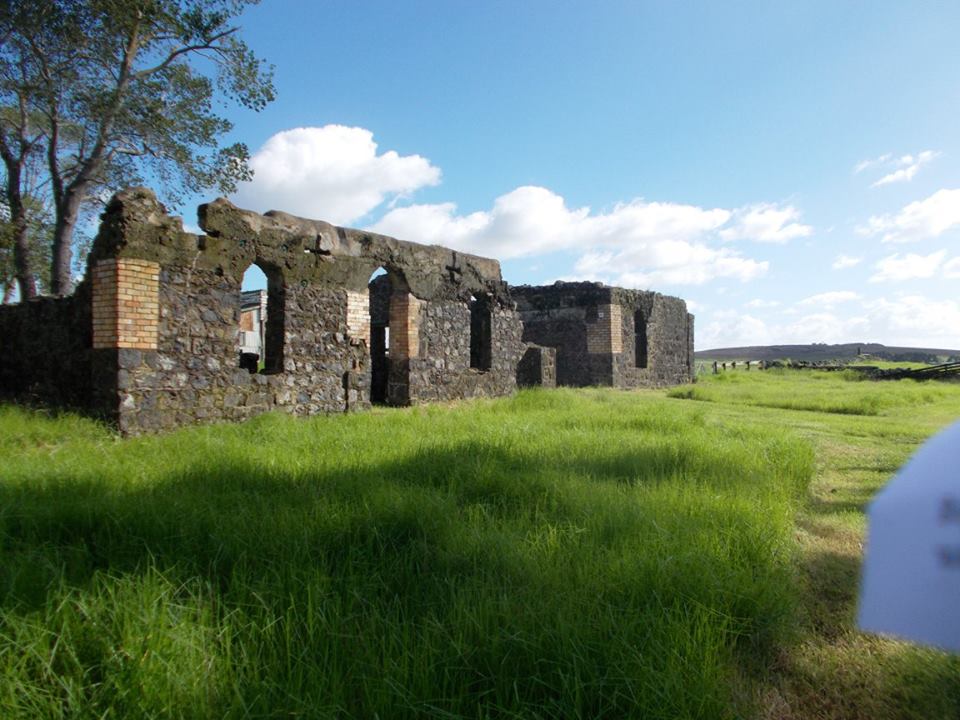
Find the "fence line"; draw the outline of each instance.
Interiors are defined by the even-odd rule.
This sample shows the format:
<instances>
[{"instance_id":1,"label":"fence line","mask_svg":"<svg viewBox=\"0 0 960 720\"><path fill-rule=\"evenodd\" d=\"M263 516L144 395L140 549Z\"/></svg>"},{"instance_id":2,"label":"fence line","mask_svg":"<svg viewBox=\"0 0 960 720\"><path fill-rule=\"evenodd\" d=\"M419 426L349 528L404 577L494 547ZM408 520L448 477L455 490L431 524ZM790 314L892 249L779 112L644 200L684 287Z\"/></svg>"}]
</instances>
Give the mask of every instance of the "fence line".
<instances>
[{"instance_id":1,"label":"fence line","mask_svg":"<svg viewBox=\"0 0 960 720\"><path fill-rule=\"evenodd\" d=\"M760 360L736 360L734 361L699 361L695 362L695 371L696 375L709 374L718 374L729 371L738 370L750 371L752 369L765 370L769 365L768 361Z\"/></svg>"}]
</instances>

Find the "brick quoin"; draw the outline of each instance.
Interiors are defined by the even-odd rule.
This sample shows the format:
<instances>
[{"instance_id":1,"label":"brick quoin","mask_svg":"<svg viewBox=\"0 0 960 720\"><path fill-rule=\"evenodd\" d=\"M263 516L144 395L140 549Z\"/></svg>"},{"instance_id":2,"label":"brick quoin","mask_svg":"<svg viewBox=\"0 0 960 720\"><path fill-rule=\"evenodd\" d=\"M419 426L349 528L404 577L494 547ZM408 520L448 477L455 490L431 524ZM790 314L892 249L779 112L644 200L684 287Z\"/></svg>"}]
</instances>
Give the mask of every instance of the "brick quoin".
<instances>
[{"instance_id":1,"label":"brick quoin","mask_svg":"<svg viewBox=\"0 0 960 720\"><path fill-rule=\"evenodd\" d=\"M622 352L621 309L619 305L608 304L599 306L597 310L597 319L587 325L587 351L592 354L606 354Z\"/></svg>"},{"instance_id":2,"label":"brick quoin","mask_svg":"<svg viewBox=\"0 0 960 720\"><path fill-rule=\"evenodd\" d=\"M92 307L93 349L122 348L145 350L156 350L158 341L159 301L159 264L151 261L115 258L99 261L93 271L93 292Z\"/></svg>"},{"instance_id":3,"label":"brick quoin","mask_svg":"<svg viewBox=\"0 0 960 720\"><path fill-rule=\"evenodd\" d=\"M417 358L419 354L420 302L414 295L407 293L396 293L391 297L390 308L390 319L391 337L390 358L395 359Z\"/></svg>"},{"instance_id":4,"label":"brick quoin","mask_svg":"<svg viewBox=\"0 0 960 720\"><path fill-rule=\"evenodd\" d=\"M347 303L347 329L350 336L355 339L362 340L369 346L370 342L371 323L369 309L369 289L361 292L346 291Z\"/></svg>"}]
</instances>

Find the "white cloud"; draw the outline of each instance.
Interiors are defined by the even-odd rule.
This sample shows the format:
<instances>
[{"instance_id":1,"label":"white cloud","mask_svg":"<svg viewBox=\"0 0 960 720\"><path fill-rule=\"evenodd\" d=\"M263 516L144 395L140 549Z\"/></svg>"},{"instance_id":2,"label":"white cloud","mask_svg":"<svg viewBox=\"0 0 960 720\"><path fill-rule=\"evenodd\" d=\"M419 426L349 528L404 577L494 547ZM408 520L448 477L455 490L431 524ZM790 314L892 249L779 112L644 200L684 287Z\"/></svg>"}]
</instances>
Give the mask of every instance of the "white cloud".
<instances>
[{"instance_id":1,"label":"white cloud","mask_svg":"<svg viewBox=\"0 0 960 720\"><path fill-rule=\"evenodd\" d=\"M765 274L770 263L749 258L732 248L714 247L717 239L732 220L731 232L738 237L753 237L769 241L776 236L784 239L806 233L809 229L791 222L799 215L794 208L779 209L771 205L754 206L738 212L667 202L650 202L640 199L618 204L605 212L593 212L587 207L569 209L562 197L543 187L523 186L497 198L492 208L459 215L453 203L408 206L392 209L370 228L374 231L420 242L433 243L502 259L567 250L581 250L581 255L575 266L576 278L599 280L628 287L648 287L666 284L702 284L719 277L747 281Z\"/></svg>"},{"instance_id":2,"label":"white cloud","mask_svg":"<svg viewBox=\"0 0 960 720\"><path fill-rule=\"evenodd\" d=\"M857 229L860 234L869 236L882 235L881 240L886 243L914 242L939 236L950 229L960 226L960 189L941 189L926 199L910 203L894 216L890 214L870 217L867 225Z\"/></svg>"},{"instance_id":3,"label":"white cloud","mask_svg":"<svg viewBox=\"0 0 960 720\"><path fill-rule=\"evenodd\" d=\"M562 197L543 187L523 186L497 198L491 210L458 215L455 204L415 205L393 209L372 226L371 230L421 242L434 243L504 259L584 246L599 247L635 246L639 243L652 243L658 251L670 252L670 243L686 243L722 226L731 214L721 209L703 209L696 206L638 200L617 205L605 213L592 213L588 207L568 209Z\"/></svg>"},{"instance_id":4,"label":"white cloud","mask_svg":"<svg viewBox=\"0 0 960 720\"><path fill-rule=\"evenodd\" d=\"M664 285L700 285L717 278L726 278L745 282L764 275L770 266L768 262L745 258L726 248L715 249L701 243L690 243L683 241L649 241L619 252L599 251L586 253L575 264L575 271L581 279L601 280L609 284L631 288L646 288Z\"/></svg>"},{"instance_id":5,"label":"white cloud","mask_svg":"<svg viewBox=\"0 0 960 720\"><path fill-rule=\"evenodd\" d=\"M575 272L623 285L700 284L719 277L745 281L765 274L769 263L744 256L738 249L720 246L720 240L742 239L778 243L811 234L811 227L800 223L798 209L764 202L737 209L711 208L672 202L652 202L639 198L596 212L587 207L568 207L564 198L545 187L521 186L497 197L491 208L461 214L454 203L398 205L397 200L440 181L441 170L419 155L402 156L393 151L380 152L371 132L361 127L330 126L293 128L273 135L253 156L254 181L242 184L233 198L237 204L262 212L272 207L300 215L345 225L366 218L375 208L385 212L369 229L422 243L433 243L501 259L549 254L557 251L576 252L580 257Z\"/></svg>"},{"instance_id":6,"label":"white cloud","mask_svg":"<svg viewBox=\"0 0 960 720\"><path fill-rule=\"evenodd\" d=\"M774 308L780 306L780 301L761 299L757 298L749 301L744 304L745 307L753 309Z\"/></svg>"},{"instance_id":7,"label":"white cloud","mask_svg":"<svg viewBox=\"0 0 960 720\"><path fill-rule=\"evenodd\" d=\"M943 273L945 278L952 279L960 278L960 256L952 258L943 265Z\"/></svg>"},{"instance_id":8,"label":"white cloud","mask_svg":"<svg viewBox=\"0 0 960 720\"><path fill-rule=\"evenodd\" d=\"M852 291L830 291L813 295L803 299L796 303L800 306L816 306L824 308L831 308L840 303L848 302L860 299L860 295Z\"/></svg>"},{"instance_id":9,"label":"white cloud","mask_svg":"<svg viewBox=\"0 0 960 720\"><path fill-rule=\"evenodd\" d=\"M836 257L832 265L832 269L844 269L856 266L862 262L862 257L855 257L841 254Z\"/></svg>"},{"instance_id":10,"label":"white cloud","mask_svg":"<svg viewBox=\"0 0 960 720\"><path fill-rule=\"evenodd\" d=\"M861 316L843 317L831 312L822 312L803 316L789 325L785 330L786 342L795 343L817 342L834 343L849 342L851 338L860 336L869 325L868 319Z\"/></svg>"},{"instance_id":11,"label":"white cloud","mask_svg":"<svg viewBox=\"0 0 960 720\"><path fill-rule=\"evenodd\" d=\"M922 167L938 157L941 152L929 150L925 150L915 154L908 154L896 157L891 153L887 153L876 158L862 161L856 164L853 171L856 175L866 170L884 168L888 172L872 184L872 188L899 182L908 182L912 180Z\"/></svg>"},{"instance_id":12,"label":"white cloud","mask_svg":"<svg viewBox=\"0 0 960 720\"><path fill-rule=\"evenodd\" d=\"M794 238L809 236L812 232L812 227L797 222L800 216L799 210L791 206L780 207L769 203L760 203L739 209L734 212L730 226L720 231L720 237L727 241L744 239L762 242L783 244Z\"/></svg>"},{"instance_id":13,"label":"white cloud","mask_svg":"<svg viewBox=\"0 0 960 720\"><path fill-rule=\"evenodd\" d=\"M896 164L898 168L882 177L871 185L876 187L898 182L910 182L922 166L928 163L937 157L940 153L928 150L920 152L916 155L905 155L897 159Z\"/></svg>"},{"instance_id":14,"label":"white cloud","mask_svg":"<svg viewBox=\"0 0 960 720\"><path fill-rule=\"evenodd\" d=\"M928 255L908 254L902 256L898 253L885 257L875 264L876 273L870 277L870 282L902 281L907 280L929 278L935 276L946 253L945 249Z\"/></svg>"},{"instance_id":15,"label":"white cloud","mask_svg":"<svg viewBox=\"0 0 960 720\"><path fill-rule=\"evenodd\" d=\"M888 163L893 157L892 153L887 153L876 158L862 161L855 166L853 171L856 175L867 169Z\"/></svg>"},{"instance_id":16,"label":"white cloud","mask_svg":"<svg viewBox=\"0 0 960 720\"><path fill-rule=\"evenodd\" d=\"M378 154L378 148L370 131L362 128L337 125L327 125L322 127L301 127L280 132L272 136L252 157L250 164L255 174L252 183L242 183L233 197L238 205L262 212L271 209L280 209L298 215L343 224L359 219L391 197L408 194L418 189L439 183L441 172L428 160L418 155L402 156L392 150Z\"/></svg>"},{"instance_id":17,"label":"white cloud","mask_svg":"<svg viewBox=\"0 0 960 720\"><path fill-rule=\"evenodd\" d=\"M940 300L917 295L899 295L890 298L856 299L844 305L845 312L829 309L788 319L782 313L769 323L747 313L725 310L713 313L709 321L699 323L696 329L696 348L700 349L754 345L857 342L880 342L887 345L959 349L956 328L960 326L960 302L953 300Z\"/></svg>"},{"instance_id":18,"label":"white cloud","mask_svg":"<svg viewBox=\"0 0 960 720\"><path fill-rule=\"evenodd\" d=\"M887 344L895 344L924 347L958 349L957 329L960 325L960 303L954 300L939 300L917 295L905 295L891 299L883 298L864 303L871 324L872 336Z\"/></svg>"},{"instance_id":19,"label":"white cloud","mask_svg":"<svg viewBox=\"0 0 960 720\"><path fill-rule=\"evenodd\" d=\"M646 287L663 284L701 284L719 276L747 281L766 272L767 263L746 258L730 248L711 248L707 239L728 221L732 213L722 209L706 209L689 205L638 200L616 205L607 212L593 213L586 207L569 209L562 197L543 187L525 186L497 198L491 210L458 215L454 204L418 205L393 209L371 228L375 231L504 259L578 248L585 250L575 265L576 276L632 287Z\"/></svg>"},{"instance_id":20,"label":"white cloud","mask_svg":"<svg viewBox=\"0 0 960 720\"><path fill-rule=\"evenodd\" d=\"M787 344L803 344L817 342L834 343L845 342L861 336L869 327L869 320L862 316L844 317L828 312L819 312L805 315L787 323L767 322L748 314L716 314L712 320L696 330L696 349L758 345Z\"/></svg>"}]
</instances>

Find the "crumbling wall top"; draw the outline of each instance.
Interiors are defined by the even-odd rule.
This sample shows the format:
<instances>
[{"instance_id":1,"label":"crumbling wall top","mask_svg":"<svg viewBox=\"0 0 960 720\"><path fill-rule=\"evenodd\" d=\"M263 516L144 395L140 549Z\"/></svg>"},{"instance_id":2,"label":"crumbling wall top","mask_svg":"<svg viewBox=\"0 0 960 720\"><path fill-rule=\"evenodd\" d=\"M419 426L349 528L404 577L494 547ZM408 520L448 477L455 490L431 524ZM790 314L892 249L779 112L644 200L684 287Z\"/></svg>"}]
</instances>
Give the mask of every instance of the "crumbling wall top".
<instances>
[{"instance_id":1,"label":"crumbling wall top","mask_svg":"<svg viewBox=\"0 0 960 720\"><path fill-rule=\"evenodd\" d=\"M498 261L431 245L423 245L361 230L339 227L323 221L300 218L278 210L262 214L238 208L223 197L198 208L199 223L206 235L196 235L184 231L181 218L171 217L150 189L134 188L118 192L108 203L88 261L92 264L111 256L152 260L162 265L213 270L239 282L246 269L253 263L279 268L287 284L305 283L357 290L365 289L372 273L380 266L400 275L411 292L421 299L469 299L470 294L485 293L505 304L510 301Z\"/></svg>"},{"instance_id":2,"label":"crumbling wall top","mask_svg":"<svg viewBox=\"0 0 960 720\"><path fill-rule=\"evenodd\" d=\"M510 290L520 310L544 310L552 308L575 307L585 307L607 304L615 304L649 311L655 302L661 301L685 303L682 299L663 295L654 291L634 290L609 286L602 283L585 281L579 282L558 281L551 285L539 286L513 286Z\"/></svg>"}]
</instances>

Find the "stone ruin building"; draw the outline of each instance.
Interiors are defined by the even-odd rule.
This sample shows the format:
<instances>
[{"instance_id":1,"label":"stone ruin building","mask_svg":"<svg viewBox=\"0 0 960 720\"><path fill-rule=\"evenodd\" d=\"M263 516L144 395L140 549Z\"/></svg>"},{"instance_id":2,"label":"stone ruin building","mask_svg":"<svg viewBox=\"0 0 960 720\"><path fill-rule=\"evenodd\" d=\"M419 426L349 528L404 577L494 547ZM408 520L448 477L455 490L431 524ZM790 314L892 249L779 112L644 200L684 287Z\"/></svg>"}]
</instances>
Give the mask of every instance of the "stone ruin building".
<instances>
[{"instance_id":1,"label":"stone ruin building","mask_svg":"<svg viewBox=\"0 0 960 720\"><path fill-rule=\"evenodd\" d=\"M553 285L536 287L526 286L513 287L510 291L519 311L523 327L523 340L556 349L556 383L569 386L658 387L692 382L694 375L693 315L688 314L684 300L653 292L628 290L589 282L558 282Z\"/></svg>"},{"instance_id":2,"label":"stone ruin building","mask_svg":"<svg viewBox=\"0 0 960 720\"><path fill-rule=\"evenodd\" d=\"M400 406L435 401L508 395L519 385L608 385L623 387L692 382L692 321L682 300L588 283L562 283L540 288L507 288L497 261L436 246L427 246L273 211L260 215L219 199L198 209L203 236L185 232L180 218L170 217L151 191L139 188L120 192L108 204L90 254L85 277L72 296L0 306L0 334L5 350L0 368L0 396L80 410L108 421L124 433L133 434L219 420L242 420L273 409L303 415L357 410L380 404ZM255 264L267 278L266 292L240 292L244 273Z\"/></svg>"}]
</instances>

